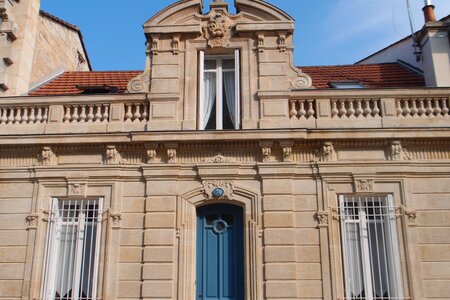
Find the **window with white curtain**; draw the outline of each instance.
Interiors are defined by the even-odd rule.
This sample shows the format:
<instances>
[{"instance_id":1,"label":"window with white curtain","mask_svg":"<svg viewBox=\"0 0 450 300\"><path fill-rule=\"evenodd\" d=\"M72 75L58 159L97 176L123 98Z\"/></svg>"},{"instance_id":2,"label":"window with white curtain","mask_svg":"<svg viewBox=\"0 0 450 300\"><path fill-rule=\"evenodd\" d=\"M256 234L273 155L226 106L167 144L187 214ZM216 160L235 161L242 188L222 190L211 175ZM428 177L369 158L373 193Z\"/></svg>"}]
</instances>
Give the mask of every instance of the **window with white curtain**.
<instances>
[{"instance_id":1,"label":"window with white curtain","mask_svg":"<svg viewBox=\"0 0 450 300\"><path fill-rule=\"evenodd\" d=\"M43 295L43 299L48 300L88 300L96 300L101 233L102 211L102 199L92 200L65 200L53 199L51 208L46 247Z\"/></svg>"},{"instance_id":2,"label":"window with white curtain","mask_svg":"<svg viewBox=\"0 0 450 300\"><path fill-rule=\"evenodd\" d=\"M369 300L388 299L403 299L402 284L396 221L397 217L391 196L340 196L340 214L345 280L345 299L365 299Z\"/></svg>"},{"instance_id":3,"label":"window with white curtain","mask_svg":"<svg viewBox=\"0 0 450 300\"><path fill-rule=\"evenodd\" d=\"M206 130L240 129L240 90L239 67L239 51L236 49L234 55L205 55L203 51L200 52L200 93L199 116L199 130Z\"/></svg>"}]
</instances>

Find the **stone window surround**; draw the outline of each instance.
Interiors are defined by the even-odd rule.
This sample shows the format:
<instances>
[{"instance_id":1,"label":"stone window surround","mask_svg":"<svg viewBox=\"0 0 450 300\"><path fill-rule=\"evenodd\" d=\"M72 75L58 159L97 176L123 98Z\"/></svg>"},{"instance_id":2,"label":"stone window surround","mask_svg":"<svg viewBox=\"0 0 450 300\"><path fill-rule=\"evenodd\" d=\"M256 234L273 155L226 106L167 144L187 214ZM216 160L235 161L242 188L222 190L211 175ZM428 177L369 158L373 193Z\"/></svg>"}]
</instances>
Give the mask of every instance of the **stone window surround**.
<instances>
[{"instance_id":1,"label":"stone window surround","mask_svg":"<svg viewBox=\"0 0 450 300\"><path fill-rule=\"evenodd\" d=\"M368 176L354 175L354 182L346 182L342 180L330 179L322 179L323 188L326 192L323 200L323 204L325 208L323 212L318 211L318 217L321 213L326 215L326 221L319 222L321 255L323 280L324 292L326 286L330 286L331 295L324 295L324 299L345 299L343 254L342 240L339 215L339 195L375 195L385 196L390 195L393 200L393 205L399 209L399 216L396 223L398 240L398 247L400 258L400 267L402 281L403 295L404 299L415 299L418 295L417 283L415 284L414 274L420 269L420 265L413 261L415 250L408 240L414 240L416 234L414 221L410 217L410 213L406 207L406 202L407 188L402 180L388 179L378 179L372 175ZM357 186L359 180L372 182L372 190L359 191ZM322 243L326 240L326 244Z\"/></svg>"},{"instance_id":2,"label":"stone window surround","mask_svg":"<svg viewBox=\"0 0 450 300\"><path fill-rule=\"evenodd\" d=\"M45 272L46 236L47 238L49 223L49 212L51 207L52 199L56 198L62 200L98 199L103 198L103 218L101 232L97 288L97 295L102 299L108 299L115 298L116 289L114 287L117 281L116 275L117 275L119 247L111 247L119 237L119 230L113 230L119 228L117 220L120 222L120 214L114 213L111 207L111 202L117 202L118 198L114 196L117 184L109 182L88 184L85 180L80 184L78 179L75 184L71 181L61 181L55 182L39 182L37 189L38 191L33 198L33 206L36 210L35 214L39 220L33 229L33 239L29 239L26 252L34 254L32 260L37 262L28 276L25 273L24 280L29 281L30 289L30 298L35 299L40 299L44 285ZM86 192L86 195L81 194L73 195L73 185L78 187L81 186L81 191ZM36 240L35 244L30 240Z\"/></svg>"}]
</instances>

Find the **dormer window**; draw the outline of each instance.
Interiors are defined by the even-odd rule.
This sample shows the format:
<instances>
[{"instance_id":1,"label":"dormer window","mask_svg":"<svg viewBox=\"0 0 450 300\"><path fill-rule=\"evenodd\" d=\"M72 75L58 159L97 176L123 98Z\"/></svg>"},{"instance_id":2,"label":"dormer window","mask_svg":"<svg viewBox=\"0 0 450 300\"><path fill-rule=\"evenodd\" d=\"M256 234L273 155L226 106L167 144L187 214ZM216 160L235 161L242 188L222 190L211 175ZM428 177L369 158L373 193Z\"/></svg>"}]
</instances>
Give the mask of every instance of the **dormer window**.
<instances>
[{"instance_id":1,"label":"dormer window","mask_svg":"<svg viewBox=\"0 0 450 300\"><path fill-rule=\"evenodd\" d=\"M236 49L234 55L206 55L202 50L200 53L200 91L199 120L199 130L205 130L240 129L240 92L239 69L239 51Z\"/></svg>"}]
</instances>

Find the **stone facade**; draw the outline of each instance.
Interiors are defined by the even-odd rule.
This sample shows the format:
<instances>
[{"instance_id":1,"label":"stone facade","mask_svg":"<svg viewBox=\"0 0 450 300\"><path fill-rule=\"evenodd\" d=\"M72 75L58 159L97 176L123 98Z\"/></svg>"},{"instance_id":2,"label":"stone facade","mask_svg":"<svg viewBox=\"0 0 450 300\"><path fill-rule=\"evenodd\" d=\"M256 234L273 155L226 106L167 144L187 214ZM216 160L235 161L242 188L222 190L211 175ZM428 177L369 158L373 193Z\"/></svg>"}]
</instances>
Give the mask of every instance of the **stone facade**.
<instances>
[{"instance_id":1,"label":"stone facade","mask_svg":"<svg viewBox=\"0 0 450 300\"><path fill-rule=\"evenodd\" d=\"M92 198L103 199L97 299L196 299L196 208L213 203L229 203L242 207L244 212L244 245L245 299L344 299L344 269L339 207L339 195L392 196L393 202L404 299L447 299L450 292L450 187L449 88L433 88L370 90L316 90L308 75L292 66L294 21L287 15L263 0L236 0L239 15L228 15L225 2L214 1L209 15L202 14L201 0L177 2L149 20L144 27L148 39L147 70L129 83L129 94L3 98L0 104L0 299L40 299L42 295L52 199L78 200ZM198 50L216 54L240 48L242 129L206 132L198 129ZM227 33L212 38L214 18L224 20ZM212 191L217 187L223 188L223 197L214 197Z\"/></svg>"},{"instance_id":2,"label":"stone facade","mask_svg":"<svg viewBox=\"0 0 450 300\"><path fill-rule=\"evenodd\" d=\"M0 5L0 11L2 18L0 25L0 51L2 58L0 62L0 96L26 95L30 89L30 86L37 85L66 70L78 70L89 71L90 67L79 30L75 27L46 13L40 12L40 1L34 0L17 1L1 0Z\"/></svg>"}]
</instances>

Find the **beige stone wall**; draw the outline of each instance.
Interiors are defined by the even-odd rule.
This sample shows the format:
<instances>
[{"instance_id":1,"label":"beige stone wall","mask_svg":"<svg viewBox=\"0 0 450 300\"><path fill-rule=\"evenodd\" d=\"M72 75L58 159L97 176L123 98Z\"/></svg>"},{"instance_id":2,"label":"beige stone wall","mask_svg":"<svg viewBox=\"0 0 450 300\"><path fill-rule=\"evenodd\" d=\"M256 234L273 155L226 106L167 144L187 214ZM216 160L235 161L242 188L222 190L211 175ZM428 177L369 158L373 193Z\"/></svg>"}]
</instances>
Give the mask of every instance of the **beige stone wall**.
<instances>
[{"instance_id":1,"label":"beige stone wall","mask_svg":"<svg viewBox=\"0 0 450 300\"><path fill-rule=\"evenodd\" d=\"M63 68L66 70L79 71L89 71L89 67L86 58L86 54L80 39L79 33L50 19L40 14L33 61L30 84L41 80L55 70ZM82 60L80 61L78 52Z\"/></svg>"},{"instance_id":2,"label":"beige stone wall","mask_svg":"<svg viewBox=\"0 0 450 300\"><path fill-rule=\"evenodd\" d=\"M356 194L358 180L373 180L373 188L359 194L392 195L399 214L397 225L404 294L412 299L446 299L449 291L450 211L450 164L448 159L415 161L369 162L362 160L308 163L296 161L287 163L277 162L276 155L271 162L219 163L188 163L181 150L179 159L187 162L175 163L105 165L89 158L93 150L74 153L68 148L58 147L57 158L71 153L73 161L55 159L53 165L21 167L19 161L28 165L28 159L0 160L0 299L40 298L45 242L47 231L46 211L52 197L66 198L73 182L79 182L86 187L86 197L103 197L106 211L103 230L99 295L106 299L190 299L195 287L195 207L207 203L216 203L205 195L204 182L219 179L232 182L235 195L233 203L244 206L246 213L245 231L246 263L246 283L247 299L342 299L344 290L339 219L337 213L339 194ZM363 157L368 149L356 147L354 154ZM253 292L259 297L250 298ZM81 161L92 161L88 165Z\"/></svg>"},{"instance_id":3,"label":"beige stone wall","mask_svg":"<svg viewBox=\"0 0 450 300\"><path fill-rule=\"evenodd\" d=\"M31 212L33 199L33 184L29 182L21 180L17 182L6 182L3 180L0 181L0 299L21 299L22 291L27 270L27 266L26 262L30 244L33 242L29 235L27 218Z\"/></svg>"}]
</instances>

